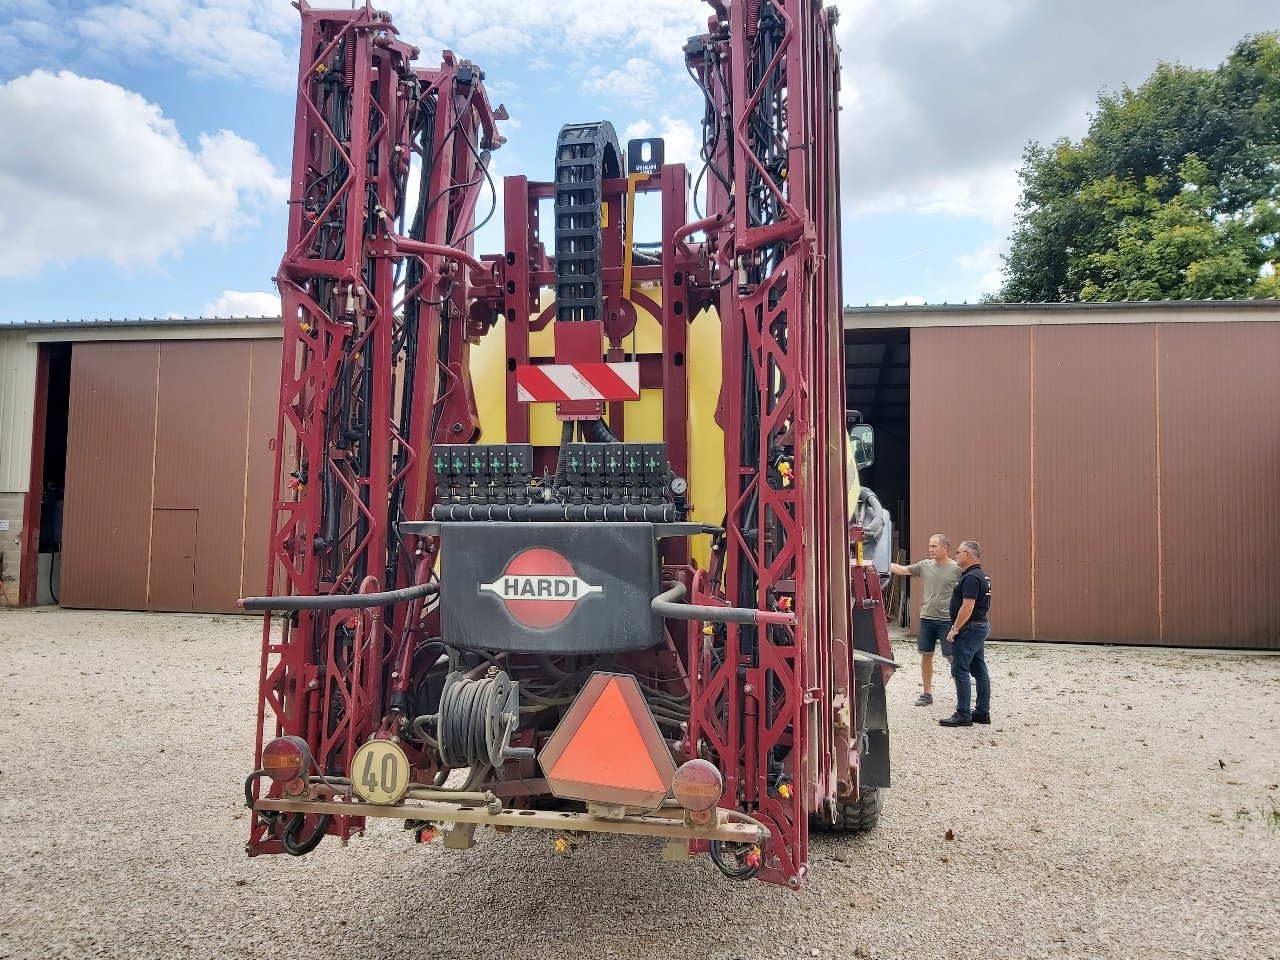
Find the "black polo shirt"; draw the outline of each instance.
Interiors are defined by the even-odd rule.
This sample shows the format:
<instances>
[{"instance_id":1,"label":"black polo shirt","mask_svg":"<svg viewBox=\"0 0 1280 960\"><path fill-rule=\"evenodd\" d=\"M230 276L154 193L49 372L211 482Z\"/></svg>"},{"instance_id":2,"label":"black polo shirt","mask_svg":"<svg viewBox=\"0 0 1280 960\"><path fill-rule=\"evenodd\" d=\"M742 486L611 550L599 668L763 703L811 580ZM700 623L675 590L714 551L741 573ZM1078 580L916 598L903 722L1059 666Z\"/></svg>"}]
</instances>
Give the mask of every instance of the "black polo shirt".
<instances>
[{"instance_id":1,"label":"black polo shirt","mask_svg":"<svg viewBox=\"0 0 1280 960\"><path fill-rule=\"evenodd\" d=\"M979 565L975 564L963 572L953 591L950 602L950 619L954 623L965 600L973 598L976 602L968 623L984 622L987 620L991 601L991 582Z\"/></svg>"}]
</instances>

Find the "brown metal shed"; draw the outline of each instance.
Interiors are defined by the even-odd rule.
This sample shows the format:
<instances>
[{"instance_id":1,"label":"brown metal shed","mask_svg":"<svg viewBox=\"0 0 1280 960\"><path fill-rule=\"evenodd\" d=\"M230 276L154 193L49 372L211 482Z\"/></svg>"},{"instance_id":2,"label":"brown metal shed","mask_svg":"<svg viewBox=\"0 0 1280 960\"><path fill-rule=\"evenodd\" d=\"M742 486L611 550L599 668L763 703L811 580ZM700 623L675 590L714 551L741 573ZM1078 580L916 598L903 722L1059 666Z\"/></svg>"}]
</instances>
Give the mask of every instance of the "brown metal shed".
<instances>
[{"instance_id":1,"label":"brown metal shed","mask_svg":"<svg viewBox=\"0 0 1280 960\"><path fill-rule=\"evenodd\" d=\"M234 612L236 598L265 590L272 456L269 447L276 428L280 351L279 339L164 339L147 341L77 342L72 350L60 602L70 607L201 612Z\"/></svg>"},{"instance_id":2,"label":"brown metal shed","mask_svg":"<svg viewBox=\"0 0 1280 960\"><path fill-rule=\"evenodd\" d=\"M1268 649L1280 649L1280 596L1264 573L1280 532L1280 304L1273 300L1215 303L1002 305L962 307L876 308L846 311L846 325L855 344L910 331L909 415L909 544L912 557L921 557L931 532L981 540L995 588L994 636L1009 638ZM893 410L863 410L874 426L878 414L893 422Z\"/></svg>"}]
</instances>

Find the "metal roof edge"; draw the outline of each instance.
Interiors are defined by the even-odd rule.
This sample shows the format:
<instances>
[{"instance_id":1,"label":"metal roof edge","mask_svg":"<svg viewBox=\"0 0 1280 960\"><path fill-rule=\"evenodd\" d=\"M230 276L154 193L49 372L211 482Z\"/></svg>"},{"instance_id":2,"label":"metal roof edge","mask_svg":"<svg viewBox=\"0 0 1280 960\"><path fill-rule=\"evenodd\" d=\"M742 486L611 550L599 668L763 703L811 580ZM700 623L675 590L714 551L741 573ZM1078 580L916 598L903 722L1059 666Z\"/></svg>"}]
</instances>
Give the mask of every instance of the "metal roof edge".
<instances>
[{"instance_id":1,"label":"metal roof edge","mask_svg":"<svg viewBox=\"0 0 1280 960\"><path fill-rule=\"evenodd\" d=\"M883 327L894 328L940 326L1009 326L1061 324L1097 324L1175 322L1280 322L1280 299L1251 299L1247 300L1187 300L1080 303L927 304L923 305L844 307L843 316L846 329ZM1170 312L1176 316L1151 316Z\"/></svg>"},{"instance_id":2,"label":"metal roof edge","mask_svg":"<svg viewBox=\"0 0 1280 960\"><path fill-rule=\"evenodd\" d=\"M22 321L0 324L0 333L9 331L109 329L188 326L195 327L276 324L281 324L282 318L278 316L246 316L242 317L188 317L101 319L92 319L45 321Z\"/></svg>"}]
</instances>

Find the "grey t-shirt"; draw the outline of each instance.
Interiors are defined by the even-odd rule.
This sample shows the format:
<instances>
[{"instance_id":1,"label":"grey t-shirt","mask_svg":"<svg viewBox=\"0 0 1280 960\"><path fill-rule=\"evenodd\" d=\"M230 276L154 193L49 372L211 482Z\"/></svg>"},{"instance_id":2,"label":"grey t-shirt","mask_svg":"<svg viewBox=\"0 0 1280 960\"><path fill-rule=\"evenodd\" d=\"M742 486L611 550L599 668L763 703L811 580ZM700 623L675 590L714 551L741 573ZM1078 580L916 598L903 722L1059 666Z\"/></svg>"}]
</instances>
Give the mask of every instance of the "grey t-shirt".
<instances>
[{"instance_id":1,"label":"grey t-shirt","mask_svg":"<svg viewBox=\"0 0 1280 960\"><path fill-rule=\"evenodd\" d=\"M906 568L911 575L922 579L924 588L924 598L920 614L921 619L933 619L949 621L949 603L952 592L962 573L957 561L949 559L942 565L931 559L927 559L910 565Z\"/></svg>"}]
</instances>

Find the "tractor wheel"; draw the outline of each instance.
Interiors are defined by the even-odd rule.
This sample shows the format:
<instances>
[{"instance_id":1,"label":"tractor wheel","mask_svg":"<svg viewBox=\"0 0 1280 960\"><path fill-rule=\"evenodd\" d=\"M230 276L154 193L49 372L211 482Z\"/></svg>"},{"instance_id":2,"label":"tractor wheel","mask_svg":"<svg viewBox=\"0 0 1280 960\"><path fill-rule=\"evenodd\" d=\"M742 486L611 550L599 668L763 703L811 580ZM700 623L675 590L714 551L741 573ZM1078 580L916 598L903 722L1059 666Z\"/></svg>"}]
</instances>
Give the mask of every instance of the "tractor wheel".
<instances>
[{"instance_id":1,"label":"tractor wheel","mask_svg":"<svg viewBox=\"0 0 1280 960\"><path fill-rule=\"evenodd\" d=\"M879 785L868 785L865 780L855 801L836 803L833 823L820 816L811 817L810 826L812 831L838 834L852 834L870 831L877 826L882 806L883 788ZM884 687L882 679L871 663L860 661L855 664L857 691L855 703L856 730L866 730L869 716L876 720L885 713ZM868 763L869 758L883 759L883 785L888 785L888 747L887 731L882 741L878 738L867 745L874 750L879 745L883 753L863 753L864 771L869 775L873 766L880 766ZM872 695L873 687L876 691L874 710Z\"/></svg>"},{"instance_id":2,"label":"tractor wheel","mask_svg":"<svg viewBox=\"0 0 1280 960\"><path fill-rule=\"evenodd\" d=\"M840 803L836 807L836 820L834 824L821 821L818 817L811 821L811 828L822 832L843 834L860 833L874 829L878 823L882 802L882 792L880 787L863 787L857 801L849 804Z\"/></svg>"}]
</instances>

